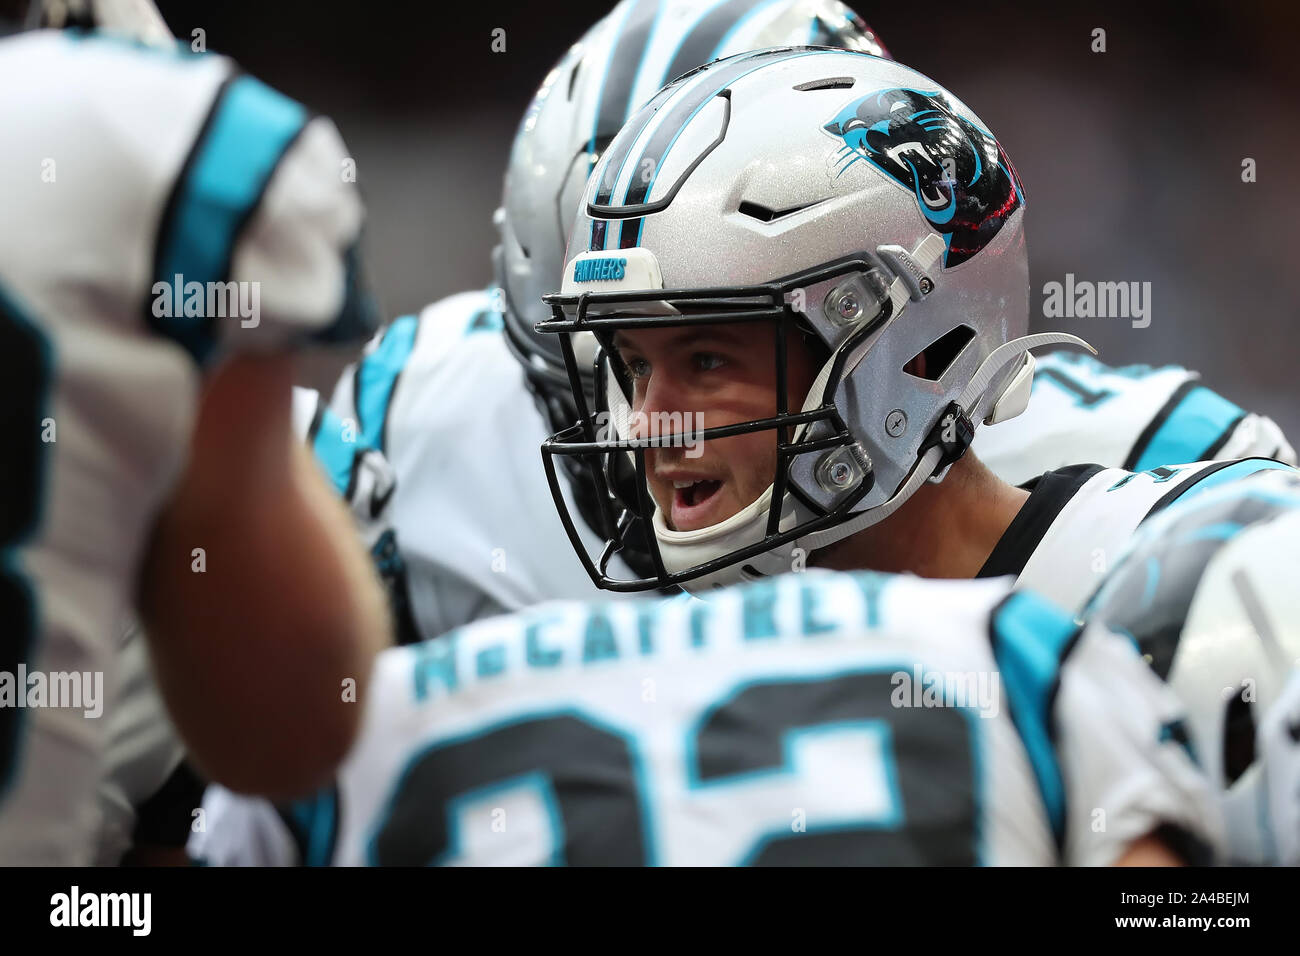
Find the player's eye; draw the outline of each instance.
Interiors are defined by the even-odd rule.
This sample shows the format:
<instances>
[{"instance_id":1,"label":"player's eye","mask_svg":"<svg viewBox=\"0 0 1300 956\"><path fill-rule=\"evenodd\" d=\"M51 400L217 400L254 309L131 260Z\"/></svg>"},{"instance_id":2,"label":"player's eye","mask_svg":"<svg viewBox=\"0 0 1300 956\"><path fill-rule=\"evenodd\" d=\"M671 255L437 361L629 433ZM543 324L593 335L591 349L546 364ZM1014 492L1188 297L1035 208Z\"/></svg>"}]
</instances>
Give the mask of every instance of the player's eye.
<instances>
[{"instance_id":1,"label":"player's eye","mask_svg":"<svg viewBox=\"0 0 1300 956\"><path fill-rule=\"evenodd\" d=\"M634 356L630 356L625 359L624 363L629 375L635 380L639 380L648 376L651 370L649 362L642 358Z\"/></svg>"},{"instance_id":2,"label":"player's eye","mask_svg":"<svg viewBox=\"0 0 1300 956\"><path fill-rule=\"evenodd\" d=\"M710 371L715 370L725 364L725 359L721 356L715 353L703 352L697 352L692 357L692 362L697 371Z\"/></svg>"}]
</instances>

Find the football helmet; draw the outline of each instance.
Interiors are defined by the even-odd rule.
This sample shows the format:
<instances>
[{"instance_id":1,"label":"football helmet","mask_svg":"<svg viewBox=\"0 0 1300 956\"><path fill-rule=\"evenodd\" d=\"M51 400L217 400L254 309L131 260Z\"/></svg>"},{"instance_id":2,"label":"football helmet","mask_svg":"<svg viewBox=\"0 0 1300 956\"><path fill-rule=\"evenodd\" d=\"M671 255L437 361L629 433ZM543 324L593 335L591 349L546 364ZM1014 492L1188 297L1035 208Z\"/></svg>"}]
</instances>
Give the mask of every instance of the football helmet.
<instances>
[{"instance_id":1,"label":"football helmet","mask_svg":"<svg viewBox=\"0 0 1300 956\"><path fill-rule=\"evenodd\" d=\"M522 365L553 431L572 423L576 414L557 337L535 333L534 326L552 315L541 297L557 289L564 264L567 234L585 182L601 154L633 111L673 78L712 59L759 48L804 43L888 55L883 43L851 9L834 0L744 0L722 3L693 0L624 0L574 44L545 78L525 112L510 152L502 202L494 217L501 239L492 256L507 341ZM589 396L594 390L589 368L581 371Z\"/></svg>"},{"instance_id":2,"label":"football helmet","mask_svg":"<svg viewBox=\"0 0 1300 956\"><path fill-rule=\"evenodd\" d=\"M1032 378L1031 347L1082 340L1059 332L1027 336L1029 288L1023 229L1024 191L1005 151L973 112L937 83L900 63L861 52L795 47L747 53L716 61L675 80L635 114L603 153L579 202L560 293L546 297L553 315L536 330L556 334L581 416L542 447L554 494L555 458L578 457L593 463L608 536L600 557L578 552L594 582L613 591L680 585L694 592L795 569L805 556L889 516L927 479L939 480L970 443L976 424L1006 420L1025 408ZM631 438L631 379L610 343L618 329L712 325L736 321L775 337L777 407L774 417L694 432ZM776 469L766 491L739 513L701 530L674 531L645 488L645 449L716 439L767 430L777 445ZM784 386L790 338L810 340L822 364L802 408L788 409ZM655 574L635 580L614 580L606 574L607 560L647 523ZM575 548L580 544L560 496L555 500ZM588 375L596 380L594 409L583 399ZM913 358L924 355L924 374L906 372Z\"/></svg>"},{"instance_id":3,"label":"football helmet","mask_svg":"<svg viewBox=\"0 0 1300 956\"><path fill-rule=\"evenodd\" d=\"M1188 711L1187 726L1169 729L1173 737L1191 748L1222 800L1231 863L1300 865L1300 853L1290 850L1291 859L1278 859L1278 846L1297 846L1296 838L1280 843L1268 822L1272 815L1293 819L1300 792L1280 793L1294 808L1288 813L1270 812L1270 793L1290 788L1269 787L1268 775L1288 773L1284 765L1270 766L1264 758L1261 725L1273 718L1288 682L1300 675L1300 606L1295 584L1300 577L1300 478L1287 472L1271 471L1189 497L1147 520L1084 613L1133 638L1153 669L1165 679ZM1292 764L1300 759L1300 748L1293 748Z\"/></svg>"}]
</instances>

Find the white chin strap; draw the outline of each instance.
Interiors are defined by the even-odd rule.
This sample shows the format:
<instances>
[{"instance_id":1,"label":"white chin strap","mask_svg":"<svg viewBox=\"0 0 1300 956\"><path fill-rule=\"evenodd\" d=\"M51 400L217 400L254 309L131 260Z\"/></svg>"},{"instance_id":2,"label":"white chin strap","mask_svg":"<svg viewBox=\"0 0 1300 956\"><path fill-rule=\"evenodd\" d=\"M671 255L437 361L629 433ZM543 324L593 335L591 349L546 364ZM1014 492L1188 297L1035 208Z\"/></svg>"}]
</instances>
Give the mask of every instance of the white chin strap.
<instances>
[{"instance_id":1,"label":"white chin strap","mask_svg":"<svg viewBox=\"0 0 1300 956\"><path fill-rule=\"evenodd\" d=\"M666 570L673 572L683 571L717 557L761 541L767 520L773 489L770 485L755 501L722 522L692 531L677 531L668 527L662 509L656 508L651 521L659 544ZM734 580L739 580L739 570L729 567L725 573L738 575Z\"/></svg>"},{"instance_id":2,"label":"white chin strap","mask_svg":"<svg viewBox=\"0 0 1300 956\"><path fill-rule=\"evenodd\" d=\"M765 575L789 571L796 548L810 554L889 518L934 474L944 450L936 445L920 456L894 494L883 503L858 514L840 525L810 534L747 561L741 561L682 586L696 594L755 577L741 569L746 565ZM723 522L693 531L679 532L668 528L662 511L656 508L652 523L666 571L677 573L763 540L773 488L769 486L754 502ZM1069 333L1043 332L1006 342L988 355L955 402L976 426L987 419L1002 421L1024 410L1031 376L1016 375L1006 388L991 394L988 386L1009 364L1028 354L1032 349L1053 344L1073 344L1097 354L1087 342ZM786 531L815 516L787 491L784 497L779 531ZM809 401L820 400L829 368L825 368L810 390ZM1024 393L1013 397L1005 393L1013 390Z\"/></svg>"}]
</instances>

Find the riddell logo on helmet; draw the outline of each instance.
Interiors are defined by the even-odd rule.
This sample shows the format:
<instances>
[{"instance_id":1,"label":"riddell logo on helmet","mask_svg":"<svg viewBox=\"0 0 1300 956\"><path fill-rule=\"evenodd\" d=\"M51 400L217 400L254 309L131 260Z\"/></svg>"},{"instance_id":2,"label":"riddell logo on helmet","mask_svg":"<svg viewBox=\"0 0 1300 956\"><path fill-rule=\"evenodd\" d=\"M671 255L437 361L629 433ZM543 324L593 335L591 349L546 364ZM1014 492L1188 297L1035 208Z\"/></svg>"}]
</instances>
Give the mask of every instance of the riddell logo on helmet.
<instances>
[{"instance_id":1,"label":"riddell logo on helmet","mask_svg":"<svg viewBox=\"0 0 1300 956\"><path fill-rule=\"evenodd\" d=\"M626 258L618 258L607 257L582 260L575 263L573 281L578 282L603 281L620 280L624 278L627 262Z\"/></svg>"}]
</instances>

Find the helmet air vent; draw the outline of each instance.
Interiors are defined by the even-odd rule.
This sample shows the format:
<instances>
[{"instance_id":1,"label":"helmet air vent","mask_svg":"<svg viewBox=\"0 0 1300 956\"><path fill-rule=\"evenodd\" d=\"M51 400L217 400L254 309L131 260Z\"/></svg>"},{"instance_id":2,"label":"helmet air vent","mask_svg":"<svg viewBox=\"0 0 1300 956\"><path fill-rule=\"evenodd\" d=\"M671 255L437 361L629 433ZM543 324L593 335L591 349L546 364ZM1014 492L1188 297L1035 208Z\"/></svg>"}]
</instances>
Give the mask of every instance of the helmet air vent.
<instances>
[{"instance_id":1,"label":"helmet air vent","mask_svg":"<svg viewBox=\"0 0 1300 956\"><path fill-rule=\"evenodd\" d=\"M738 209L739 213L762 222L769 222L789 216L818 204L823 200L794 206L779 210L768 207L762 204L745 200L740 203Z\"/></svg>"},{"instance_id":2,"label":"helmet air vent","mask_svg":"<svg viewBox=\"0 0 1300 956\"><path fill-rule=\"evenodd\" d=\"M831 77L810 81L795 85L792 89L802 92L824 90L836 90L853 88L855 82L854 78L845 76Z\"/></svg>"},{"instance_id":3,"label":"helmet air vent","mask_svg":"<svg viewBox=\"0 0 1300 956\"><path fill-rule=\"evenodd\" d=\"M909 360L903 368L906 373L928 381L938 381L958 357L968 343L974 339L975 331L969 326L959 325L943 335Z\"/></svg>"}]
</instances>

